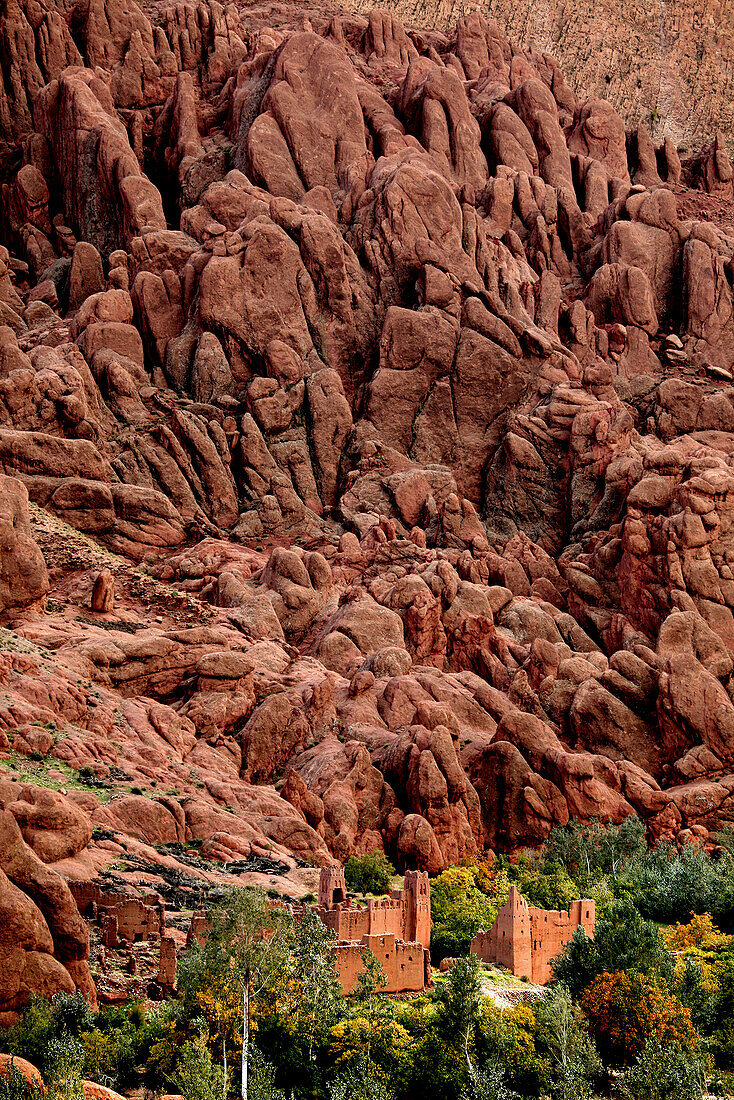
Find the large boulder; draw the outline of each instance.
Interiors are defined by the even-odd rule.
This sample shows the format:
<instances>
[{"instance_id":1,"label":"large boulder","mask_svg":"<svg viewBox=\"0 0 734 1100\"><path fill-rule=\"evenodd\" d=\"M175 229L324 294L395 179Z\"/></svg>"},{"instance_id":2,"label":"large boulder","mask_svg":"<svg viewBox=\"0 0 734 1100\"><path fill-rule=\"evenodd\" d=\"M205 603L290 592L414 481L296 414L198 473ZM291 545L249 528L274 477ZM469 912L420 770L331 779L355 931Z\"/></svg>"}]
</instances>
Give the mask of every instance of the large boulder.
<instances>
[{"instance_id":1,"label":"large boulder","mask_svg":"<svg viewBox=\"0 0 734 1100\"><path fill-rule=\"evenodd\" d=\"M0 808L0 960L4 977L0 1000L0 1018L21 1008L33 992L50 996L56 992L80 989L90 1000L95 1001L95 989L88 966L89 934L64 879L45 865L25 843L14 815L6 808Z\"/></svg>"}]
</instances>

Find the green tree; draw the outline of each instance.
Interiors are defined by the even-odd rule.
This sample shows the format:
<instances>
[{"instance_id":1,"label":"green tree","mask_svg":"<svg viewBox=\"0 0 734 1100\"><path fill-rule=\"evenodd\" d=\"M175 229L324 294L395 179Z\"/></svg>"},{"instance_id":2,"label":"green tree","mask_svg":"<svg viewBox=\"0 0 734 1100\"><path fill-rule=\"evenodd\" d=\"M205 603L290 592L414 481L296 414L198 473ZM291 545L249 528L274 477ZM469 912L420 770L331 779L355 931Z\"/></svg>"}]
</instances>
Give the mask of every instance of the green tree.
<instances>
[{"instance_id":1,"label":"green tree","mask_svg":"<svg viewBox=\"0 0 734 1100\"><path fill-rule=\"evenodd\" d=\"M509 894L509 883L504 877L497 883L498 889L495 896L490 896L478 887L476 869L468 867L450 867L435 878L431 885L431 903L433 924L431 942L431 955L435 964L445 957L460 957L468 954L472 937L481 929L489 929L493 923L499 908L506 901Z\"/></svg>"},{"instance_id":2,"label":"green tree","mask_svg":"<svg viewBox=\"0 0 734 1100\"><path fill-rule=\"evenodd\" d=\"M729 949L722 960L718 976L718 989L715 995L712 1014L715 1025L712 1036L711 1046L718 1065L727 1070L734 1068L734 950Z\"/></svg>"},{"instance_id":3,"label":"green tree","mask_svg":"<svg viewBox=\"0 0 734 1100\"><path fill-rule=\"evenodd\" d=\"M198 994L205 992L226 1001L237 988L241 999L242 1021L241 1090L242 1100L248 1100L248 1076L252 1002L286 980L294 934L292 918L283 907L271 904L262 890L249 888L231 890L223 901L210 911L210 926L203 947L197 947L185 955L180 968L179 983L190 1011L194 1013L198 1005Z\"/></svg>"},{"instance_id":4,"label":"green tree","mask_svg":"<svg viewBox=\"0 0 734 1100\"><path fill-rule=\"evenodd\" d=\"M511 1090L506 1083L504 1069L496 1065L488 1065L483 1069L472 1073L468 1084L462 1092L459 1100L521 1100L519 1094Z\"/></svg>"},{"instance_id":5,"label":"green tree","mask_svg":"<svg viewBox=\"0 0 734 1100\"><path fill-rule=\"evenodd\" d=\"M622 1076L619 1087L623 1100L703 1100L706 1089L706 1058L701 1053L690 1049L677 1042L661 1043L657 1036L652 1036L633 1064Z\"/></svg>"},{"instance_id":6,"label":"green tree","mask_svg":"<svg viewBox=\"0 0 734 1100\"><path fill-rule=\"evenodd\" d=\"M673 844L661 843L646 853L636 866L634 875L639 907L645 916L662 923L687 922L693 914L710 913L718 915L729 904L734 876L734 858L727 852L715 860L698 844L686 844L679 848Z\"/></svg>"},{"instance_id":7,"label":"green tree","mask_svg":"<svg viewBox=\"0 0 734 1100\"><path fill-rule=\"evenodd\" d=\"M362 1006L368 1025L366 1060L367 1071L371 1071L371 1057L373 1036L376 1021L383 1016L387 1006L382 992L387 983L387 977L379 961L368 947L361 952L363 964L363 969L358 975L357 982L356 999Z\"/></svg>"},{"instance_id":8,"label":"green tree","mask_svg":"<svg viewBox=\"0 0 734 1100\"><path fill-rule=\"evenodd\" d=\"M351 856L347 861L344 868L345 879L348 889L356 893L381 895L388 892L391 880L395 873L395 869L383 852L377 851L360 856Z\"/></svg>"},{"instance_id":9,"label":"green tree","mask_svg":"<svg viewBox=\"0 0 734 1100\"><path fill-rule=\"evenodd\" d=\"M335 936L311 909L306 908L301 921L296 927L295 938L292 950L291 979L292 997L292 1015L296 1028L307 1040L309 1062L315 1061L317 1045L342 1014L344 1000L336 970L333 946Z\"/></svg>"},{"instance_id":10,"label":"green tree","mask_svg":"<svg viewBox=\"0 0 734 1100\"><path fill-rule=\"evenodd\" d=\"M618 826L597 820L585 824L573 818L565 827L557 827L552 830L545 844L546 857L563 865L578 883L587 883L599 872L610 875L614 880L646 850L645 829L638 817L631 815Z\"/></svg>"},{"instance_id":11,"label":"green tree","mask_svg":"<svg viewBox=\"0 0 734 1100\"><path fill-rule=\"evenodd\" d=\"M518 887L530 906L546 909L567 909L572 901L579 897L579 888L563 866L546 862L541 865L530 865L523 868L514 877Z\"/></svg>"},{"instance_id":12,"label":"green tree","mask_svg":"<svg viewBox=\"0 0 734 1100\"><path fill-rule=\"evenodd\" d=\"M700 1034L710 1034L716 1022L721 1016L717 995L709 989L704 981L703 969L699 961L687 956L683 962L682 971L676 973L671 984L671 990L685 1007L690 1010L692 1023Z\"/></svg>"},{"instance_id":13,"label":"green tree","mask_svg":"<svg viewBox=\"0 0 734 1100\"><path fill-rule=\"evenodd\" d=\"M497 1064L503 1067L509 1085L523 1096L535 1095L544 1091L542 1087L548 1069L536 1051L536 1018L529 1002L521 1002L512 1008L500 1008L487 998L481 1005L477 1041L478 1064L483 1065Z\"/></svg>"},{"instance_id":14,"label":"green tree","mask_svg":"<svg viewBox=\"0 0 734 1100\"><path fill-rule=\"evenodd\" d=\"M479 973L479 961L476 955L471 954L464 958L460 958L451 969L436 995L437 1013L437 1028L440 1035L457 1053L466 1066L467 1076L470 1081L474 1071L473 1055L479 1015L481 988Z\"/></svg>"},{"instance_id":15,"label":"green tree","mask_svg":"<svg viewBox=\"0 0 734 1100\"><path fill-rule=\"evenodd\" d=\"M642 973L660 973L670 977L672 973L671 959L655 923L644 919L632 899L626 898L615 903L597 922L593 941L588 937L583 929L577 929L572 938L551 963L554 978L564 983L576 997L596 976L604 971L632 970Z\"/></svg>"},{"instance_id":16,"label":"green tree","mask_svg":"<svg viewBox=\"0 0 734 1100\"><path fill-rule=\"evenodd\" d=\"M327 1100L394 1100L395 1093L386 1082L370 1073L368 1064L364 1061L350 1067L332 1082L327 1091Z\"/></svg>"},{"instance_id":17,"label":"green tree","mask_svg":"<svg viewBox=\"0 0 734 1100\"><path fill-rule=\"evenodd\" d=\"M44 1079L60 1100L83 1100L84 1094L82 1073L84 1053L81 1043L67 1032L63 1032L60 1037L50 1040L46 1049Z\"/></svg>"},{"instance_id":18,"label":"green tree","mask_svg":"<svg viewBox=\"0 0 734 1100\"><path fill-rule=\"evenodd\" d=\"M226 1096L226 1090L223 1086L223 1070L214 1064L207 1043L206 1038L204 1034L184 1043L181 1049L173 1079L174 1083L184 1100L221 1100L222 1095Z\"/></svg>"},{"instance_id":19,"label":"green tree","mask_svg":"<svg viewBox=\"0 0 734 1100\"><path fill-rule=\"evenodd\" d=\"M285 1100L285 1092L276 1086L276 1067L266 1059L257 1047L253 1047L251 1056L250 1075L250 1100Z\"/></svg>"},{"instance_id":20,"label":"green tree","mask_svg":"<svg viewBox=\"0 0 734 1100\"><path fill-rule=\"evenodd\" d=\"M602 1065L584 1019L578 1008L574 1005L568 990L561 986L553 990L550 996L540 1003L536 1011L537 1028L536 1040L550 1067L551 1073L550 1093L557 1100L589 1100L594 1080L601 1074Z\"/></svg>"}]
</instances>

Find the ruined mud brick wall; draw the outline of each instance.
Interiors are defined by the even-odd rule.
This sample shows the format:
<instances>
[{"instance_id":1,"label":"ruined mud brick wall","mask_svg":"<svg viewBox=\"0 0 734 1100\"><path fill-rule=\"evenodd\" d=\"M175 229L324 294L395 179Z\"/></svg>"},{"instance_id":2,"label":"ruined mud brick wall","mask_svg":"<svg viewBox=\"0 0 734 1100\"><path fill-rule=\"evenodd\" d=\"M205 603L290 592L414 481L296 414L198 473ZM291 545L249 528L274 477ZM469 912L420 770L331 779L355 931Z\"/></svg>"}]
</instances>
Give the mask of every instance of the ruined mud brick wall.
<instances>
[{"instance_id":1,"label":"ruined mud brick wall","mask_svg":"<svg viewBox=\"0 0 734 1100\"><path fill-rule=\"evenodd\" d=\"M199 946L202 946L206 938L209 926L208 914L204 911L198 911L192 915L187 934L186 944L187 948L193 946L194 942L198 942Z\"/></svg>"},{"instance_id":2,"label":"ruined mud brick wall","mask_svg":"<svg viewBox=\"0 0 734 1100\"><path fill-rule=\"evenodd\" d=\"M166 922L164 901L155 893L150 893L139 899L118 891L105 891L98 883L87 881L71 881L69 888L81 915L93 920L99 919L102 926L102 939L105 946L114 948L123 940L133 943L138 940L156 939L162 935Z\"/></svg>"},{"instance_id":3,"label":"ruined mud brick wall","mask_svg":"<svg viewBox=\"0 0 734 1100\"><path fill-rule=\"evenodd\" d=\"M580 899L572 902L568 911L548 911L533 907L529 909L532 959L532 981L538 984L546 984L552 976L550 965L551 961L572 937L577 928L583 927L589 937L593 937L595 922L595 902L590 899Z\"/></svg>"},{"instance_id":4,"label":"ruined mud brick wall","mask_svg":"<svg viewBox=\"0 0 734 1100\"><path fill-rule=\"evenodd\" d=\"M122 902L106 910L103 919L103 943L109 947L116 947L121 939L131 943L141 940L158 939L165 927L165 910L163 902L159 900L157 904L146 904L142 900L127 899Z\"/></svg>"},{"instance_id":5,"label":"ruined mud brick wall","mask_svg":"<svg viewBox=\"0 0 734 1100\"><path fill-rule=\"evenodd\" d=\"M173 990L176 984L177 964L177 948L175 940L170 936L161 936L158 975L158 983L165 989Z\"/></svg>"},{"instance_id":6,"label":"ruined mud brick wall","mask_svg":"<svg viewBox=\"0 0 734 1100\"><path fill-rule=\"evenodd\" d=\"M514 885L507 903L501 908L490 930L481 931L472 939L471 951L484 961L504 967L518 977L525 977L537 984L546 984L552 976L550 962L571 938L578 927L583 927L589 936L593 936L595 921L595 904L590 898L573 901L568 911L551 911L529 906Z\"/></svg>"},{"instance_id":7,"label":"ruined mud brick wall","mask_svg":"<svg viewBox=\"0 0 734 1100\"><path fill-rule=\"evenodd\" d=\"M422 944L400 941L392 934L364 936L361 942L337 943L334 948L336 956L336 968L343 991L348 994L356 989L359 974L365 969L362 954L365 948L371 950L382 967L387 979L384 989L385 993L420 992L426 987L426 951Z\"/></svg>"},{"instance_id":8,"label":"ruined mud brick wall","mask_svg":"<svg viewBox=\"0 0 734 1100\"><path fill-rule=\"evenodd\" d=\"M517 976L532 978L532 962L529 909L525 900L513 885L508 901L499 911L494 923L490 929L478 932L471 941L471 951L484 961L492 963L505 968Z\"/></svg>"},{"instance_id":9,"label":"ruined mud brick wall","mask_svg":"<svg viewBox=\"0 0 734 1100\"><path fill-rule=\"evenodd\" d=\"M69 889L75 901L80 914L87 917L96 917L98 912L109 909L126 901L128 897L125 893L114 891L107 891L102 888L99 883L84 880L80 881L73 880L68 882Z\"/></svg>"}]
</instances>

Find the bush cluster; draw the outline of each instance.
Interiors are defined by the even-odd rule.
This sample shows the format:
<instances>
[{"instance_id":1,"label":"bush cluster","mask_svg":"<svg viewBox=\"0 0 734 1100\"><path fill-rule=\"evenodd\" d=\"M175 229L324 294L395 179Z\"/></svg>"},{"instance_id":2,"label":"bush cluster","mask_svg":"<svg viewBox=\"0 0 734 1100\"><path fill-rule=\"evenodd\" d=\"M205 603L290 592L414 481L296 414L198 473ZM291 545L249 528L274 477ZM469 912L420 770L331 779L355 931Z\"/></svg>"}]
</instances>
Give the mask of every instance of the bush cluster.
<instances>
[{"instance_id":1,"label":"bush cluster","mask_svg":"<svg viewBox=\"0 0 734 1100\"><path fill-rule=\"evenodd\" d=\"M243 1043L248 1051L248 1100L408 1100L428 1094L432 1100L589 1100L593 1095L625 1100L702 1100L705 1091L731 1095L734 1078L734 863L727 838L712 855L699 847L647 846L641 823L633 818L619 826L597 823L554 829L541 852L452 867L432 879L433 962L450 955L455 961L426 994L412 999L386 998L381 964L366 950L356 992L345 998L337 981L332 935L309 909L298 921L259 890L234 890L213 908L207 942L185 953L180 961L177 998L155 1010L134 1004L93 1012L79 995L32 999L18 1024L0 1038L5 1050L28 1059L40 1069L48 1088L46 1100L82 1100L82 1076L120 1090L139 1087L182 1094L185 1100L233 1100L240 1095ZM553 980L541 997L500 1008L490 991L511 979L485 969L469 951L473 934L490 926L514 883L533 906L564 909L575 897L594 897L598 916L593 939L580 928L552 963ZM384 893L395 872L383 855L350 859L345 870L349 888L360 893ZM0 1100L23 1100L29 1090L15 1073L0 1079ZM42 1100L37 1088L29 1100Z\"/></svg>"}]
</instances>

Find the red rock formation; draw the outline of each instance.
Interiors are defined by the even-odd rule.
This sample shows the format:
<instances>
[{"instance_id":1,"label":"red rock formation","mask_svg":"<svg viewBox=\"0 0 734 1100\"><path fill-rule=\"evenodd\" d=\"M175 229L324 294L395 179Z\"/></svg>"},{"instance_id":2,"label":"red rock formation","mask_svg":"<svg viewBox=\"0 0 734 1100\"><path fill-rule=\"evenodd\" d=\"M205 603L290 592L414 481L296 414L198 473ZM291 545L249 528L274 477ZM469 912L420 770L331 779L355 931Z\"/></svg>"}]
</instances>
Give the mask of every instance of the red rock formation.
<instances>
[{"instance_id":1,"label":"red rock formation","mask_svg":"<svg viewBox=\"0 0 734 1100\"><path fill-rule=\"evenodd\" d=\"M45 562L39 548L32 538L28 508L28 495L22 483L18 479L0 475L0 613L4 616L16 608L25 606L41 599L48 591L48 577Z\"/></svg>"},{"instance_id":2,"label":"red rock formation","mask_svg":"<svg viewBox=\"0 0 734 1100\"><path fill-rule=\"evenodd\" d=\"M0 922L0 957L4 977L0 1013L0 1020L9 1021L16 1010L24 1004L32 991L47 995L78 988L93 1000L95 991L87 963L89 948L88 932L63 878L45 866L23 840L10 803L0 810L0 908L2 915ZM59 843L58 833L69 834L57 820L54 832Z\"/></svg>"},{"instance_id":3,"label":"red rock formation","mask_svg":"<svg viewBox=\"0 0 734 1100\"><path fill-rule=\"evenodd\" d=\"M9 149L0 205L0 553L0 759L36 768L39 783L2 794L22 870L8 871L3 903L20 930L7 1011L15 1011L30 988L88 988L84 940L57 874L86 882L125 850L151 865L178 869L174 847L194 840L205 858L263 881L258 861L274 862L285 892L303 893L305 869L381 849L402 866L432 872L488 849L536 845L570 818L642 816L652 837L709 839L734 817L734 547L731 524L734 411L734 216L729 159L719 136L682 162L670 139L661 148L594 94L574 95L552 58L517 46L475 12L449 36L410 29L384 10L365 16L200 3L145 7L96 0L66 16L50 4L5 6L0 125ZM122 788L114 801L97 800L99 784Z\"/></svg>"}]
</instances>

